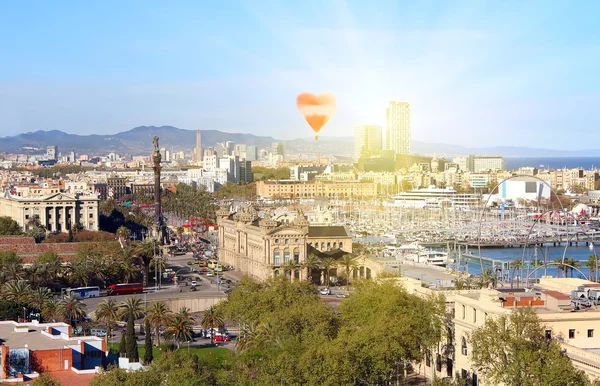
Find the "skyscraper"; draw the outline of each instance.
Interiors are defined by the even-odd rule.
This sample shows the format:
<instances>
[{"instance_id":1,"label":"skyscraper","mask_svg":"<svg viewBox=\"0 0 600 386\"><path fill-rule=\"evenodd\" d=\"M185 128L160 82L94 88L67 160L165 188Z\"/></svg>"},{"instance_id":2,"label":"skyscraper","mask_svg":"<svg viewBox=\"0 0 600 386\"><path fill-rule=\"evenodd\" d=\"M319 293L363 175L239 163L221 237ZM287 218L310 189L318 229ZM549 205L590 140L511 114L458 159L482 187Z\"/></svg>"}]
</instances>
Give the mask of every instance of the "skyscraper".
<instances>
[{"instance_id":1,"label":"skyscraper","mask_svg":"<svg viewBox=\"0 0 600 386\"><path fill-rule=\"evenodd\" d=\"M378 155L382 149L382 127L375 125L363 125L355 128L355 146L354 157L357 161L362 155L368 156L373 155Z\"/></svg>"},{"instance_id":2,"label":"skyscraper","mask_svg":"<svg viewBox=\"0 0 600 386\"><path fill-rule=\"evenodd\" d=\"M203 160L203 151L202 146L201 131L197 129L196 134L196 146L194 150L195 161L200 162Z\"/></svg>"},{"instance_id":3,"label":"skyscraper","mask_svg":"<svg viewBox=\"0 0 600 386\"><path fill-rule=\"evenodd\" d=\"M47 159L56 160L58 159L58 147L56 146L47 146L47 150L46 155Z\"/></svg>"},{"instance_id":4,"label":"skyscraper","mask_svg":"<svg viewBox=\"0 0 600 386\"><path fill-rule=\"evenodd\" d=\"M410 106L407 102L397 101L390 101L389 106L386 111L386 120L387 124L386 131L386 150L393 150L395 154L409 154L411 150L411 111Z\"/></svg>"}]
</instances>

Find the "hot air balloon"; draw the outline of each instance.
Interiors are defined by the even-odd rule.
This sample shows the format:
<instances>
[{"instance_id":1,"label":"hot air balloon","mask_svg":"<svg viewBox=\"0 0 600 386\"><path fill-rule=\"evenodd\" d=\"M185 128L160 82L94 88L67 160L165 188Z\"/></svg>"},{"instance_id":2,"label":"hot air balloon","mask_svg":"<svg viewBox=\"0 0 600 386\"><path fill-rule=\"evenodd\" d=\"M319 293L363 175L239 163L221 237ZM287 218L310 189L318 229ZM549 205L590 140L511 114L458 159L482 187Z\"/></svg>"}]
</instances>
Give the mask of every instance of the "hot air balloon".
<instances>
[{"instance_id":1,"label":"hot air balloon","mask_svg":"<svg viewBox=\"0 0 600 386\"><path fill-rule=\"evenodd\" d=\"M315 140L318 140L318 134L321 129L329 120L336 111L336 103L334 95L327 93L319 95L315 95L310 93L303 93L297 96L297 105L301 113L307 122L311 127L315 133Z\"/></svg>"}]
</instances>

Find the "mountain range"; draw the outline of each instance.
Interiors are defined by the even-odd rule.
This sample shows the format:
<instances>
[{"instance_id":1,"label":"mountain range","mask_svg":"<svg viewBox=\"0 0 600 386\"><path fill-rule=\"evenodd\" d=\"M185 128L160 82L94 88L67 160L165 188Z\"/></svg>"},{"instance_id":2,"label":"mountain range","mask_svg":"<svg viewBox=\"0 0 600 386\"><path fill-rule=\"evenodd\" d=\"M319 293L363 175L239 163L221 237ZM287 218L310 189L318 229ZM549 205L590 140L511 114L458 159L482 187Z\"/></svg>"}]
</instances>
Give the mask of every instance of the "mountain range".
<instances>
[{"instance_id":1,"label":"mountain range","mask_svg":"<svg viewBox=\"0 0 600 386\"><path fill-rule=\"evenodd\" d=\"M190 152L196 144L196 131L181 129L170 126L141 126L112 135L85 135L71 134L56 130L31 132L9 137L0 138L0 152L17 153L39 153L45 151L46 146L56 145L62 153L73 151L78 153L103 154L114 152L124 155L140 155L149 154L152 150L152 139L157 135L160 139L160 146L169 150ZM323 136L317 141L311 138L300 138L292 140L280 140L270 137L239 133L229 133L216 130L201 130L203 147L213 146L219 142L231 141L237 144L243 143L261 148L268 147L274 142L283 142L287 154L313 154L351 156L354 150L354 138L349 136L343 137L331 137ZM471 148L458 145L425 142L412 140L412 152L416 154L431 155L448 158L457 155L475 154L480 155L498 155L509 157L588 157L600 156L600 149L579 150L575 151L506 146L482 148Z\"/></svg>"}]
</instances>

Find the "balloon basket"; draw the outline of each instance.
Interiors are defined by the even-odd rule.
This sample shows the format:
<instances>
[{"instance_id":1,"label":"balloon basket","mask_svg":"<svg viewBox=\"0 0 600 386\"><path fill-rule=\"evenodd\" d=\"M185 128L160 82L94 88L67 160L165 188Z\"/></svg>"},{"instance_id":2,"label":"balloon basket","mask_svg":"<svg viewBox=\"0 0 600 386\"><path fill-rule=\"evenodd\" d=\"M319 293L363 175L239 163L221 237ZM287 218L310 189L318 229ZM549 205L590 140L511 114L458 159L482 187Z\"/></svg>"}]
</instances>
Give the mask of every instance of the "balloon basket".
<instances>
[{"instance_id":1,"label":"balloon basket","mask_svg":"<svg viewBox=\"0 0 600 386\"><path fill-rule=\"evenodd\" d=\"M315 140L318 140L318 135L315 135Z\"/></svg>"}]
</instances>

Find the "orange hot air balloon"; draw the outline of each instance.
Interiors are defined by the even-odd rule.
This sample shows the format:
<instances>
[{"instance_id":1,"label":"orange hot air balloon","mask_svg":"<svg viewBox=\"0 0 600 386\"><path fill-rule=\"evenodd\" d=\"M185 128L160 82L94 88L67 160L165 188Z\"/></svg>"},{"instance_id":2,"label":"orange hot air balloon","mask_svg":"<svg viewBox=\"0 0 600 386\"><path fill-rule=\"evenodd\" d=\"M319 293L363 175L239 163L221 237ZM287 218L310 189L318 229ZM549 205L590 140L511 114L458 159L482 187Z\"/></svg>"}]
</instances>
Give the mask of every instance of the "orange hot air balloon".
<instances>
[{"instance_id":1,"label":"orange hot air balloon","mask_svg":"<svg viewBox=\"0 0 600 386\"><path fill-rule=\"evenodd\" d=\"M318 134L322 127L326 124L336 111L336 103L334 95L327 93L318 96L310 93L303 93L297 96L297 105L301 113L307 122L311 127L315 133L315 139L318 140Z\"/></svg>"}]
</instances>

